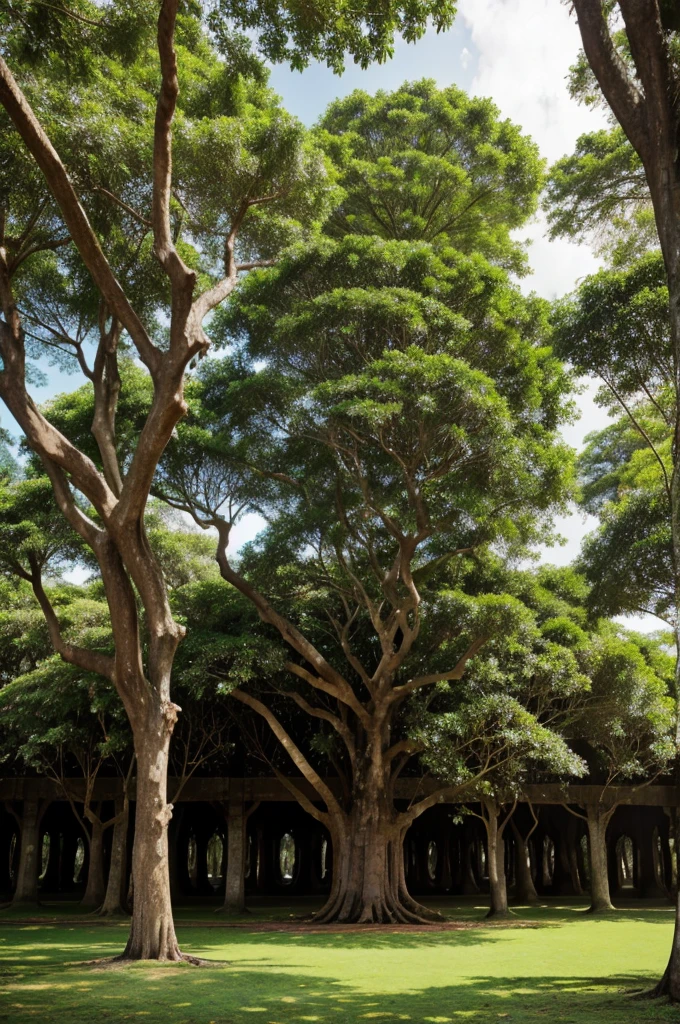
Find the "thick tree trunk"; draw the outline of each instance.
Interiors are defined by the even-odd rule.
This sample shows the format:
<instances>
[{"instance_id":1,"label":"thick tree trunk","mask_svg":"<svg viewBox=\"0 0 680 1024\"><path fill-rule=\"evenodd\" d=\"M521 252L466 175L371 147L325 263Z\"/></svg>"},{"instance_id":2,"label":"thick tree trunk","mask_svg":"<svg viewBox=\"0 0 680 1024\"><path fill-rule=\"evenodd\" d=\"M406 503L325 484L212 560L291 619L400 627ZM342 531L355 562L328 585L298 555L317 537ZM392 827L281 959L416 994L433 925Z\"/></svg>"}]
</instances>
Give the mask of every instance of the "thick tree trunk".
<instances>
[{"instance_id":1,"label":"thick tree trunk","mask_svg":"<svg viewBox=\"0 0 680 1024\"><path fill-rule=\"evenodd\" d=\"M539 901L531 871L528 840L523 837L513 820L512 825L515 842L515 874L516 878L515 895L516 901L521 904L535 903Z\"/></svg>"},{"instance_id":2,"label":"thick tree trunk","mask_svg":"<svg viewBox=\"0 0 680 1024\"><path fill-rule=\"evenodd\" d=\"M103 854L103 847L104 829L100 822L94 821L92 825L92 831L89 840L89 860L87 882L85 892L81 901L81 906L95 910L101 907L104 899L105 889Z\"/></svg>"},{"instance_id":3,"label":"thick tree trunk","mask_svg":"<svg viewBox=\"0 0 680 1024\"><path fill-rule=\"evenodd\" d=\"M422 923L433 918L433 914L413 901L407 891L403 861L403 842L405 829L395 824L393 809L384 797L377 796L374 788L361 786L350 813L329 822L333 854L333 879L328 901L314 919L322 923L344 922L351 923Z\"/></svg>"},{"instance_id":4,"label":"thick tree trunk","mask_svg":"<svg viewBox=\"0 0 680 1024\"><path fill-rule=\"evenodd\" d=\"M509 914L505 868L505 845L503 837L504 828L499 829L498 820L498 809L494 801L485 801L487 815L484 819L487 833L488 871L490 891L490 907L487 917L505 917Z\"/></svg>"},{"instance_id":5,"label":"thick tree trunk","mask_svg":"<svg viewBox=\"0 0 680 1024\"><path fill-rule=\"evenodd\" d=\"M589 837L591 902L589 912L595 914L611 912L615 909L611 901L609 882L606 840L606 829L610 815L606 813L597 805L588 805L586 809Z\"/></svg>"},{"instance_id":6,"label":"thick tree trunk","mask_svg":"<svg viewBox=\"0 0 680 1024\"><path fill-rule=\"evenodd\" d=\"M676 899L674 931L669 959L666 969L660 981L648 995L655 997L667 997L673 1002L680 1002L680 886ZM680 839L680 815L675 815L675 850L679 850L678 843Z\"/></svg>"},{"instance_id":7,"label":"thick tree trunk","mask_svg":"<svg viewBox=\"0 0 680 1024\"><path fill-rule=\"evenodd\" d=\"M390 857L391 823L385 809L377 798L357 800L346 821L331 829L333 852L334 876L331 897L318 916L319 920L327 922L390 923L407 919L400 915L397 898L390 877Z\"/></svg>"},{"instance_id":8,"label":"thick tree trunk","mask_svg":"<svg viewBox=\"0 0 680 1024\"><path fill-rule=\"evenodd\" d=\"M17 874L17 882L12 902L13 906L25 904L36 904L38 900L38 885L40 869L41 852L40 847L40 825L44 810L41 800L26 799L23 804L21 819L19 866Z\"/></svg>"},{"instance_id":9,"label":"thick tree trunk","mask_svg":"<svg viewBox=\"0 0 680 1024\"><path fill-rule=\"evenodd\" d=\"M109 872L104 900L99 913L104 916L113 916L127 913L125 908L127 883L126 872L127 848L127 837L129 822L129 810L127 801L119 800L116 805L116 819L113 829L111 853Z\"/></svg>"},{"instance_id":10,"label":"thick tree trunk","mask_svg":"<svg viewBox=\"0 0 680 1024\"><path fill-rule=\"evenodd\" d=\"M134 891L131 930L122 959L146 959L179 961L187 958L182 955L176 939L171 904L168 849L168 826L172 813L172 805L167 803L167 775L169 742L172 728L161 709L145 727L137 726L134 731L137 772L136 812L132 872Z\"/></svg>"}]
</instances>

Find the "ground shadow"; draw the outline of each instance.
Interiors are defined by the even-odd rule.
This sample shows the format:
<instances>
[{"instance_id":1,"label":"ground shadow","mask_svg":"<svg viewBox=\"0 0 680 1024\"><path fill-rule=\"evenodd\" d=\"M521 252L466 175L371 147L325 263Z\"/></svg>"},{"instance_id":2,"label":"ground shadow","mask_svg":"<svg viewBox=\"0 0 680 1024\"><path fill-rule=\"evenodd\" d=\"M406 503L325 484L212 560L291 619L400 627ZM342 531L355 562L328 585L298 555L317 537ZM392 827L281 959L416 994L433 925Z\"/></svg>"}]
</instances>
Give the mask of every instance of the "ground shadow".
<instances>
[{"instance_id":1,"label":"ground shadow","mask_svg":"<svg viewBox=\"0 0 680 1024\"><path fill-rule=\"evenodd\" d=\"M663 1024L680 1019L678 1010L663 1004L633 1001L629 993L651 985L655 979L648 973L618 973L608 977L572 976L541 968L537 962L526 962L534 976L520 976L522 961L503 971L509 951L497 947L501 932L492 928L453 932L388 934L300 934L277 932L231 933L228 964L198 970L186 965L126 965L116 970L98 970L82 962L119 953L127 928L121 921L119 931L86 925L15 925L0 936L1 987L0 1020L18 1024L90 1024L94 1020L115 1023L138 1019L165 1024L280 1024L360 1024L403 1021L432 1024L496 1022L598 1024ZM213 929L179 929L180 942L193 953L207 957L223 955ZM433 951L423 958L423 972L406 979L400 968L425 946ZM428 965L437 956L445 958L446 974L434 985ZM363 970L360 978L352 976L352 965L369 963L368 951L375 953L375 974ZM465 958L467 974L457 973L460 956ZM501 968L498 977L486 969L493 962ZM357 958L356 950L365 950L368 956ZM329 977L329 961L337 971Z\"/></svg>"}]
</instances>

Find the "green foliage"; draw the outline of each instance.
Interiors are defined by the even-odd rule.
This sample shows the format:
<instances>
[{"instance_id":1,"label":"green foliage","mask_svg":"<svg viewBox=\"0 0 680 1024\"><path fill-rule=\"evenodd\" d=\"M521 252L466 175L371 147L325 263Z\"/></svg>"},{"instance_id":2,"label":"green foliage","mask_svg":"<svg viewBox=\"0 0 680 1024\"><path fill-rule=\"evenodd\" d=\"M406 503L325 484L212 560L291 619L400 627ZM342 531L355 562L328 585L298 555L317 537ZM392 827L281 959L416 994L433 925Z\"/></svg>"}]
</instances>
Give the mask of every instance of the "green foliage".
<instances>
[{"instance_id":1,"label":"green foliage","mask_svg":"<svg viewBox=\"0 0 680 1024\"><path fill-rule=\"evenodd\" d=\"M610 231L613 224L620 227L631 219L634 213L650 207L650 197L644 171L640 160L619 126L606 130L601 130L578 137L575 153L557 161L550 170L544 200L551 237L581 238L584 233L600 233Z\"/></svg>"},{"instance_id":2,"label":"green foliage","mask_svg":"<svg viewBox=\"0 0 680 1024\"><path fill-rule=\"evenodd\" d=\"M658 455L666 469L670 472L670 447L667 424L654 407L647 404L634 406L635 422L643 426L645 437L636 429L628 416L622 417L605 430L590 436L588 444L579 461L583 480L583 502L586 509L600 516L598 528L586 538L581 557L582 568L592 585L590 601L602 614L650 612L669 622L674 618L674 594L670 504Z\"/></svg>"},{"instance_id":3,"label":"green foliage","mask_svg":"<svg viewBox=\"0 0 680 1024\"><path fill-rule=\"evenodd\" d=\"M334 173L325 155L299 123L282 110L278 99L266 85L266 75L241 41L228 51L243 53L241 65L228 65L213 44L195 11L180 14L175 41L181 87L174 127L174 185L171 215L174 240L184 261L197 272L197 287L203 289L225 276L225 239L238 223L237 260L272 259L284 245L314 229L335 195ZM66 166L113 269L140 317L157 343L164 345L169 297L167 280L153 253L150 219L154 125L158 75L155 35L148 32L148 15L157 9L143 2L129 20L129 47L123 55L118 45L101 45L107 33L85 25L76 44L86 65L79 74L53 51L29 61L22 48L19 22L7 40L14 71L35 111ZM9 268L25 328L29 357L45 356L64 369L88 371L92 350L106 324L99 295L72 244L40 172L20 142L5 113L0 115L0 205L3 209ZM103 12L94 5L87 16L111 26L118 15L124 20L127 5L114 3ZM221 36L224 47L235 38L231 32ZM127 349L124 335L119 348Z\"/></svg>"},{"instance_id":4,"label":"green foliage","mask_svg":"<svg viewBox=\"0 0 680 1024\"><path fill-rule=\"evenodd\" d=\"M336 238L352 233L401 240L420 239L440 245L451 245L462 253L481 253L494 262L517 271L527 268L523 245L511 240L510 231L521 226L534 211L543 168L536 145L507 120L502 121L490 100L469 97L454 86L439 91L431 80L405 84L393 93L378 92L374 97L359 91L333 103L320 121L319 139L340 169L340 182L346 192L324 229Z\"/></svg>"},{"instance_id":5,"label":"green foliage","mask_svg":"<svg viewBox=\"0 0 680 1024\"><path fill-rule=\"evenodd\" d=\"M591 697L573 731L574 736L584 738L592 750L606 782L648 777L667 768L675 756L675 701L668 695L675 669L675 658L663 650L662 644L647 638L640 644L635 634L605 624L594 638L588 661L588 672L591 682ZM648 653L656 646L655 656L648 660Z\"/></svg>"},{"instance_id":6,"label":"green foliage","mask_svg":"<svg viewBox=\"0 0 680 1024\"><path fill-rule=\"evenodd\" d=\"M484 595L474 601L483 620L475 623L470 635L487 635L487 642L469 664L461 681L438 683L434 697L425 703L412 700L407 713L408 734L422 747L421 760L427 769L451 784L473 783L478 792L504 799L519 790L523 781L535 780L541 773L563 777L583 775L587 768L581 758L571 750L561 732L573 722L590 690L590 680L583 670L582 651L585 634L570 617L541 619L555 609L552 601L539 595L552 593L533 572L511 573L506 581L514 590L524 590L534 597L535 609L512 595Z\"/></svg>"},{"instance_id":7,"label":"green foliage","mask_svg":"<svg viewBox=\"0 0 680 1024\"><path fill-rule=\"evenodd\" d=\"M0 690L0 710L2 714L4 759L17 756L28 768L58 776L79 770L88 776L98 762L123 754L130 746L129 728L121 703L112 688L97 676L85 674L53 657L44 661L29 673L19 677Z\"/></svg>"},{"instance_id":8,"label":"green foliage","mask_svg":"<svg viewBox=\"0 0 680 1024\"><path fill-rule=\"evenodd\" d=\"M36 569L41 570L47 567L52 572L56 572L82 557L82 550L77 537L57 510L50 482L45 476L24 480L10 481L0 485L0 572L10 577L22 576L26 580Z\"/></svg>"},{"instance_id":9,"label":"green foliage","mask_svg":"<svg viewBox=\"0 0 680 1024\"><path fill-rule=\"evenodd\" d=\"M673 375L668 306L668 290L661 252L655 251L642 256L625 268L603 270L585 279L575 295L556 304L554 345L559 354L569 359L582 373L599 374L613 394L625 400L650 392L667 414L672 412L671 386Z\"/></svg>"},{"instance_id":10,"label":"green foliage","mask_svg":"<svg viewBox=\"0 0 680 1024\"><path fill-rule=\"evenodd\" d=\"M301 5L288 0L275 4L267 0L216 0L209 19L211 27L219 34L225 20L255 34L262 54L274 62L288 61L294 69L301 70L313 59L323 61L339 73L344 69L347 54L364 69L373 61L383 62L392 55L394 35L398 33L410 43L421 37L429 22L439 31L450 28L456 11L453 1L415 0L403 4L392 0L382 0L378 3L352 0L317 0Z\"/></svg>"}]
</instances>

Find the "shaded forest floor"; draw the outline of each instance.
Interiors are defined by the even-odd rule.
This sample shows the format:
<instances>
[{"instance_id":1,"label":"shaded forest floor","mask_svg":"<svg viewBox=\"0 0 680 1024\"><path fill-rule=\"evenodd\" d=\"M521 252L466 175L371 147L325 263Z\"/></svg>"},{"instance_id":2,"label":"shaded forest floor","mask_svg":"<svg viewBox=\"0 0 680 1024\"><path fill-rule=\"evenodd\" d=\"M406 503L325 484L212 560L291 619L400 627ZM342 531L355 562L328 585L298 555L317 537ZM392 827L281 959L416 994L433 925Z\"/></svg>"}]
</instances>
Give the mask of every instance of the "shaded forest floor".
<instances>
[{"instance_id":1,"label":"shaded forest floor","mask_svg":"<svg viewBox=\"0 0 680 1024\"><path fill-rule=\"evenodd\" d=\"M636 1024L649 1021L680 1021L680 1008L631 999L631 992L650 986L665 965L672 935L672 907L635 902L610 917L595 920L583 914L583 903L548 901L542 908L518 908L511 926L485 925L482 900L446 901L433 903L458 924L448 928L333 930L306 927L299 918L312 907L307 904L255 905L253 913L229 926L209 908L183 907L177 911L178 935L184 951L223 962L213 967L137 964L106 971L86 962L120 953L127 930L127 920L104 922L82 916L72 904L45 905L28 924L26 912L0 911L0 1021L21 1024L28 1021L65 1024L143 1020L168 1024L363 1024L404 1021L438 1024L507 1022L571 1022L575 1024Z\"/></svg>"}]
</instances>

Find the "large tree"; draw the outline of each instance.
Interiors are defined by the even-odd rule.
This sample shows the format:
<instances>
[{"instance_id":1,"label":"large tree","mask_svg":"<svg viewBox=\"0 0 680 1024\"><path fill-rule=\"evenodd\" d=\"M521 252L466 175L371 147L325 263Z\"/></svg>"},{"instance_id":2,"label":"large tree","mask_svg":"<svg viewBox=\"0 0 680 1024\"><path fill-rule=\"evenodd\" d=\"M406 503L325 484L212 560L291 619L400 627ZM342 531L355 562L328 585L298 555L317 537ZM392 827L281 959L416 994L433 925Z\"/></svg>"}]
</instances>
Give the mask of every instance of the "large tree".
<instances>
[{"instance_id":1,"label":"large tree","mask_svg":"<svg viewBox=\"0 0 680 1024\"><path fill-rule=\"evenodd\" d=\"M339 66L345 51L363 62L388 55L395 30L414 40L423 32L430 14L441 28L453 15L451 4L385 4L377 14L369 3L345 8L275 6L224 1L215 17L216 36L226 59L219 60L195 18L179 14L179 0L137 4L132 18L127 4L77 4L73 9L29 4L16 19L13 6L3 12L0 101L7 116L3 134L6 150L0 261L1 353L0 394L43 464L63 516L98 560L111 616L115 654L68 645L54 632L58 654L115 684L130 719L137 757L137 824L134 853L135 903L127 957L180 959L171 912L167 857L167 827L171 812L166 791L168 745L179 710L170 692L173 657L184 630L172 615L162 571L145 535L144 511L158 459L186 408L182 390L186 366L209 347L202 322L234 290L241 272L264 255L270 259L281 236L263 229L259 212L266 203L283 218L309 206L324 167L306 148L300 127L276 110L251 109L245 121L234 120L234 86L245 41L226 29L227 19L258 32L267 56L301 62L319 54ZM97 292L92 359L88 361L80 337L62 331L95 390L98 458L94 461L51 425L28 395L26 325L17 295L17 277L36 258L64 249L81 261ZM129 464L120 465L115 448L115 420L119 386L116 357L123 338L134 350L153 383L153 401ZM151 309L136 301L133 283L152 254L158 266L161 293ZM182 122L181 173L173 172L173 124ZM154 58L149 45L149 23L156 23ZM150 643L143 651L141 608ZM121 231L100 230L117 217ZM106 199L108 218L96 213Z\"/></svg>"},{"instance_id":2,"label":"large tree","mask_svg":"<svg viewBox=\"0 0 680 1024\"><path fill-rule=\"evenodd\" d=\"M232 696L263 716L326 807L322 811L295 790L302 804L328 827L333 842L335 870L332 893L321 920L410 920L423 914L406 893L401 866L401 839L413 819L446 794L446 787L399 814L393 801L396 782L416 750L398 726L400 711L409 696L457 680L488 637L513 627L515 604L493 593L467 597L459 590L457 564L492 541L519 549L547 524L569 490L570 455L555 433L569 411L570 380L546 345L545 308L539 300L523 298L504 273L476 253L474 224L457 241L471 252L452 248L446 236L434 242L382 238L376 222L375 232L295 245L273 270L253 272L228 312L210 326L215 338L233 346L230 358L207 365L196 380L196 406L164 463L159 492L219 534L217 557L223 578L243 594L288 647L281 686L307 715L330 725L348 786L345 800L339 800L277 716L258 683L232 686ZM235 561L228 548L231 525L244 508L259 509L269 522L261 541ZM423 91L414 85L396 95L401 103ZM406 210L413 190L407 182L402 200ZM471 126L461 120L461 147ZM397 146L390 157L398 167L402 152Z\"/></svg>"}]
</instances>

